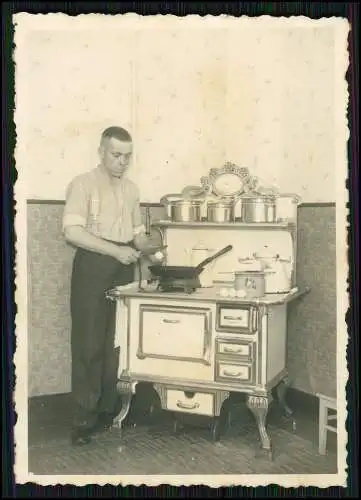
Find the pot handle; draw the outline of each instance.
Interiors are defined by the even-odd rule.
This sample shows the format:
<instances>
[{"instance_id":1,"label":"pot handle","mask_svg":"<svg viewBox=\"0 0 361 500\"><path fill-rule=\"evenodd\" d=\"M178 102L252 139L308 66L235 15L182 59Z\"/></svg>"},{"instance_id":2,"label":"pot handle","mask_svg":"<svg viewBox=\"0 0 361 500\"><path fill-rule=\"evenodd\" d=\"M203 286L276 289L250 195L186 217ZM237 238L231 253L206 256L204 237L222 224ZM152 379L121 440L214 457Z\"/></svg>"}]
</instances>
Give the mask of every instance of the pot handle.
<instances>
[{"instance_id":1,"label":"pot handle","mask_svg":"<svg viewBox=\"0 0 361 500\"><path fill-rule=\"evenodd\" d=\"M187 186L183 189L181 194L182 198L190 199L197 198L197 197L205 194L205 190L204 187L202 187L190 185L191 186Z\"/></svg>"}]
</instances>

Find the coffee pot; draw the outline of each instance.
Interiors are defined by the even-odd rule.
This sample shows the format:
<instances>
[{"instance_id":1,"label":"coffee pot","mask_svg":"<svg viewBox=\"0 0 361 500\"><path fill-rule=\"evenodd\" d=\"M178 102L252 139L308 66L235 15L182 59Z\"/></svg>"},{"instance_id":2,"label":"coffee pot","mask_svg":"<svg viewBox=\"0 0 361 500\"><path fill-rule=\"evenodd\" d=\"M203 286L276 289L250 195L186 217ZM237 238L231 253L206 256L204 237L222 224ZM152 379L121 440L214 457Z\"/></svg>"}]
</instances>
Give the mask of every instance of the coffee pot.
<instances>
[{"instance_id":1,"label":"coffee pot","mask_svg":"<svg viewBox=\"0 0 361 500\"><path fill-rule=\"evenodd\" d=\"M292 269L292 263L291 259L282 258L279 254L274 253L265 245L262 250L253 254L254 257L261 262L265 275L265 293L286 293L290 291L292 287L291 283Z\"/></svg>"}]
</instances>

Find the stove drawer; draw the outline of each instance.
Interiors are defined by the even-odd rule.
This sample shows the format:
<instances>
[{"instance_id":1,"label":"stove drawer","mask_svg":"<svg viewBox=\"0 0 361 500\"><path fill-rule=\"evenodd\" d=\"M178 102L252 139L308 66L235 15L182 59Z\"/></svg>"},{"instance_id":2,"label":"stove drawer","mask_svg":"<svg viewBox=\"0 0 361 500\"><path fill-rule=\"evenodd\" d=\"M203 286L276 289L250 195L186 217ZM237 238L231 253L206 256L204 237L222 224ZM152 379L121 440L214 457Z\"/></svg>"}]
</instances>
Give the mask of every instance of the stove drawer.
<instances>
[{"instance_id":1,"label":"stove drawer","mask_svg":"<svg viewBox=\"0 0 361 500\"><path fill-rule=\"evenodd\" d=\"M255 343L246 341L239 340L220 339L216 339L216 348L217 354L224 356L230 357L234 357L238 358L242 360L251 362L254 357L254 349Z\"/></svg>"},{"instance_id":2,"label":"stove drawer","mask_svg":"<svg viewBox=\"0 0 361 500\"><path fill-rule=\"evenodd\" d=\"M231 381L246 382L250 383L254 382L253 377L253 369L252 365L244 364L240 364L228 362L216 362L216 381Z\"/></svg>"},{"instance_id":3,"label":"stove drawer","mask_svg":"<svg viewBox=\"0 0 361 500\"><path fill-rule=\"evenodd\" d=\"M222 304L217 304L216 323L216 327L218 331L230 332L234 331L235 332L252 334L257 331L257 309L251 306L245 306Z\"/></svg>"},{"instance_id":4,"label":"stove drawer","mask_svg":"<svg viewBox=\"0 0 361 500\"><path fill-rule=\"evenodd\" d=\"M209 393L193 392L188 393L181 390L171 389L167 389L166 400L166 406L167 410L175 411L179 412L210 416L214 416L214 395Z\"/></svg>"}]
</instances>

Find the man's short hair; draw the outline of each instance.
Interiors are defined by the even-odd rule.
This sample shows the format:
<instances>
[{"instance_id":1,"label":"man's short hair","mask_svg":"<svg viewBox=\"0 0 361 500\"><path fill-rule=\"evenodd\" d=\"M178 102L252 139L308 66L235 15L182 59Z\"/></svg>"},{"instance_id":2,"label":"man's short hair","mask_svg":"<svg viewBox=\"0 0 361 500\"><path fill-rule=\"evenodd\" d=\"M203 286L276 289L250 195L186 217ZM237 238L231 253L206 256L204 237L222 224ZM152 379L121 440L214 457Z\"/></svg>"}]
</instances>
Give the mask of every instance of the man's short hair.
<instances>
[{"instance_id":1,"label":"man's short hair","mask_svg":"<svg viewBox=\"0 0 361 500\"><path fill-rule=\"evenodd\" d=\"M132 138L129 132L125 129L121 127L115 126L111 126L104 130L101 136L101 142L106 139L109 139L114 138L120 141L125 142L132 142Z\"/></svg>"}]
</instances>

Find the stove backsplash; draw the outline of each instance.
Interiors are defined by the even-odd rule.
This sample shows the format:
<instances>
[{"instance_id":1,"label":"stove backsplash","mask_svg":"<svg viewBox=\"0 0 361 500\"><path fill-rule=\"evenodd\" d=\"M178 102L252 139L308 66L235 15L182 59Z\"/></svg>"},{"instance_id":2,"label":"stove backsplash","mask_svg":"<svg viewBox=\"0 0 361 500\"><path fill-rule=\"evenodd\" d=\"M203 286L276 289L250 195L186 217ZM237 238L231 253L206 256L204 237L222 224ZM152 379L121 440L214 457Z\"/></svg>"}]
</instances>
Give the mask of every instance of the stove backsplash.
<instances>
[{"instance_id":1,"label":"stove backsplash","mask_svg":"<svg viewBox=\"0 0 361 500\"><path fill-rule=\"evenodd\" d=\"M207 228L206 225L203 229L191 229L193 230L176 228L168 229L166 238L167 248L167 262L171 265L195 265L192 261L192 248L202 245L209 249L214 253L226 246L230 244L234 247L230 252L220 257L211 264L212 276L214 280L219 280L224 274L233 272L240 267L239 260L250 257L256 252L262 252L263 247L267 246L269 251L275 254L279 254L284 259L290 261L292 267L294 261L292 237L289 232L284 231L266 230L256 229L239 231L236 229Z\"/></svg>"},{"instance_id":2,"label":"stove backsplash","mask_svg":"<svg viewBox=\"0 0 361 500\"><path fill-rule=\"evenodd\" d=\"M64 242L61 232L61 220L64 206L62 202L33 201L28 203L28 277L29 289L28 312L29 372L29 396L66 393L71 389L69 293L71 269L74 249ZM298 254L296 259L297 285L310 286L313 291L303 299L290 305L289 320L288 363L293 386L310 394L321 392L330 396L336 395L336 259L335 208L334 204L301 205L299 209L298 228ZM235 243L235 251L220 258L217 267L234 265L236 256L252 251L245 232L238 232ZM207 241L216 251L230 242L220 232L215 236L207 235ZM186 246L190 248L204 238L205 232L200 236L196 231L191 238L187 234L182 249ZM281 255L291 251L290 242L286 238L280 240L276 246ZM152 221L165 218L162 207L151 207ZM170 244L170 258L178 263L179 250L173 251Z\"/></svg>"}]
</instances>

